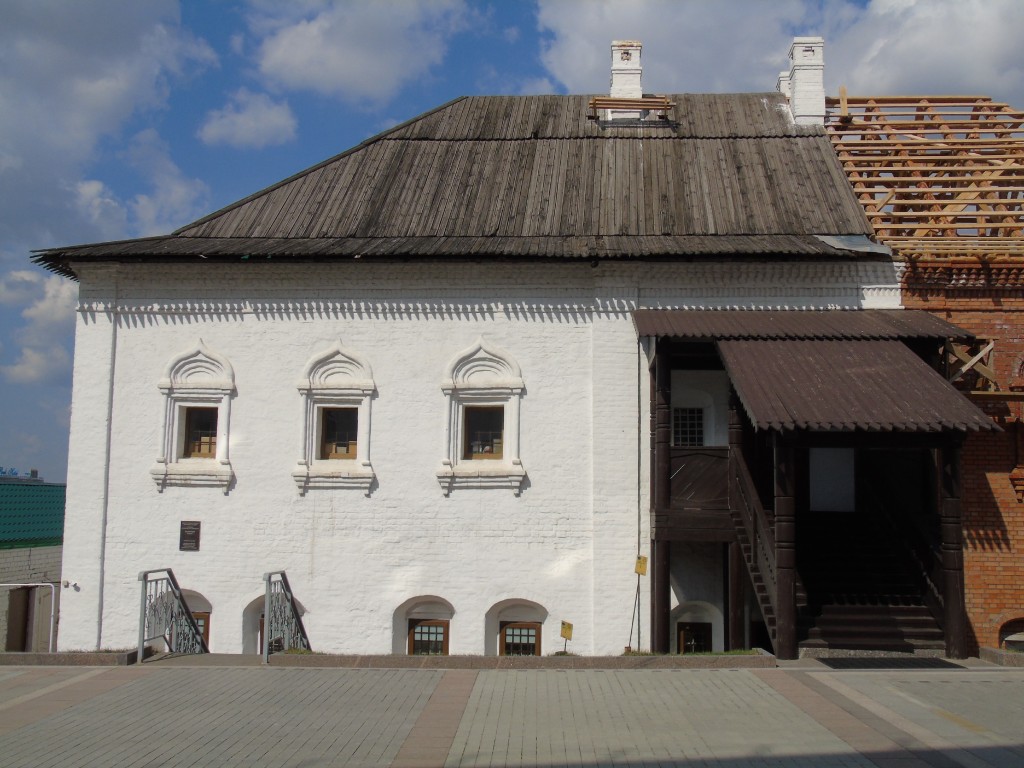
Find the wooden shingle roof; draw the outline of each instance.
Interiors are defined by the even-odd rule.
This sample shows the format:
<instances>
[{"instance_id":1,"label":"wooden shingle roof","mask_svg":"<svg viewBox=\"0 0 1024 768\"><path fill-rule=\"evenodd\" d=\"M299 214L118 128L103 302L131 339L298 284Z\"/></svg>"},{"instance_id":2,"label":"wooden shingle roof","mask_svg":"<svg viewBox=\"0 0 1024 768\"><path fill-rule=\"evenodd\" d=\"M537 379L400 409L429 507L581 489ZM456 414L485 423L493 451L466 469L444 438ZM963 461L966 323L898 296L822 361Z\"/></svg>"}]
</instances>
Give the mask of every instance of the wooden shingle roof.
<instances>
[{"instance_id":1,"label":"wooden shingle roof","mask_svg":"<svg viewBox=\"0 0 1024 768\"><path fill-rule=\"evenodd\" d=\"M588 119L588 96L467 97L458 99L377 136L341 154L184 227L168 236L39 251L34 259L52 270L72 275L74 261L230 259L269 255L309 260L357 256L451 258L644 258L773 256L777 257L880 258L867 240L872 230L821 127L795 126L780 94L679 94L665 121L618 123Z\"/></svg>"}]
</instances>

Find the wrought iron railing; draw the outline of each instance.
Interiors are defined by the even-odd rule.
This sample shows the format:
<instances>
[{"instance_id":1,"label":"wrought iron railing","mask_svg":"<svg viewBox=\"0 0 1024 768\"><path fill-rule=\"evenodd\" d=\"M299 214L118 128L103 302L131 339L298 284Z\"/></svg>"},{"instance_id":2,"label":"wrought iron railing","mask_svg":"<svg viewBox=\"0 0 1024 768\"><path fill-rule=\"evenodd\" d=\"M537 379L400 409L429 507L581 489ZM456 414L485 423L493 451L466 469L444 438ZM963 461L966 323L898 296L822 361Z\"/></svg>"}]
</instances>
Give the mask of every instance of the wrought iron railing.
<instances>
[{"instance_id":1,"label":"wrought iron railing","mask_svg":"<svg viewBox=\"0 0 1024 768\"><path fill-rule=\"evenodd\" d=\"M290 585L284 570L264 574L265 585L264 625L261 651L264 663L268 662L271 653L283 652L292 649L311 650L309 639L298 611Z\"/></svg>"},{"instance_id":2,"label":"wrought iron railing","mask_svg":"<svg viewBox=\"0 0 1024 768\"><path fill-rule=\"evenodd\" d=\"M141 583L141 598L138 645L138 662L143 661L146 642L162 639L170 653L190 654L209 653L208 647L171 569L157 569L141 572L138 577Z\"/></svg>"}]
</instances>

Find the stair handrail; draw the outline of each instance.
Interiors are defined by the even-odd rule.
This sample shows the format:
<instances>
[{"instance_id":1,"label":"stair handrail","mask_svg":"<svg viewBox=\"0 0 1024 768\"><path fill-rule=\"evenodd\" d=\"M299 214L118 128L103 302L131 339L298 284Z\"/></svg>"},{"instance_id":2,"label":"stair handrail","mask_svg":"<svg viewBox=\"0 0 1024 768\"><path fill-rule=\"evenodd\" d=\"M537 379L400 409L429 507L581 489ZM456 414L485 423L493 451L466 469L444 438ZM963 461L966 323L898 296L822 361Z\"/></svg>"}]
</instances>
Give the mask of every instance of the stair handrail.
<instances>
[{"instance_id":1,"label":"stair handrail","mask_svg":"<svg viewBox=\"0 0 1024 768\"><path fill-rule=\"evenodd\" d=\"M141 663L144 658L146 642L162 639L171 653L194 654L208 653L209 650L171 568L162 568L139 572L138 579L141 583L141 597L137 662Z\"/></svg>"},{"instance_id":2,"label":"stair handrail","mask_svg":"<svg viewBox=\"0 0 1024 768\"><path fill-rule=\"evenodd\" d=\"M735 499L734 509L738 511L745 528L748 541L752 548L753 556L766 588L770 604L773 610L777 611L777 592L775 546L774 532L761 502L744 457L741 450L730 450L730 500Z\"/></svg>"},{"instance_id":3,"label":"stair handrail","mask_svg":"<svg viewBox=\"0 0 1024 768\"><path fill-rule=\"evenodd\" d=\"M264 573L265 589L263 644L261 651L263 663L268 663L270 654L295 649L311 651L310 642L296 604L286 573L282 571Z\"/></svg>"}]
</instances>

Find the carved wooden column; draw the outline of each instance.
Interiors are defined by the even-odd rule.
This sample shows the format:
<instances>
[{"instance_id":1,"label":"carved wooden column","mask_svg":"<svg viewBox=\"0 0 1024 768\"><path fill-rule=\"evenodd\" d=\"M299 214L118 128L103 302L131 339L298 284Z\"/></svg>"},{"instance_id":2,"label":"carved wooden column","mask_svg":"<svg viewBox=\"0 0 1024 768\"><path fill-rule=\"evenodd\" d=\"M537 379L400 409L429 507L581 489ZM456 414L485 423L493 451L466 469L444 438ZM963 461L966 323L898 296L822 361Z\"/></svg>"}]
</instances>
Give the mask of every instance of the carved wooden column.
<instances>
[{"instance_id":1,"label":"carved wooden column","mask_svg":"<svg viewBox=\"0 0 1024 768\"><path fill-rule=\"evenodd\" d=\"M670 446L671 438L671 377L669 345L664 339L658 339L655 357L655 389L654 492L652 502L652 512L666 513L670 506L671 484ZM670 578L671 544L666 540L652 541L652 651L660 653L668 653L670 648L670 634L669 619L671 607Z\"/></svg>"},{"instance_id":2,"label":"carved wooden column","mask_svg":"<svg viewBox=\"0 0 1024 768\"><path fill-rule=\"evenodd\" d=\"M961 498L961 447L959 443L950 443L938 451L940 484L939 509L943 579L944 629L947 658L962 659L967 657L966 646L967 623L965 602Z\"/></svg>"},{"instance_id":3,"label":"carved wooden column","mask_svg":"<svg viewBox=\"0 0 1024 768\"><path fill-rule=\"evenodd\" d=\"M744 607L745 597L746 567L738 540L734 539L727 547L727 589L728 601L727 628L728 632L726 650L737 650L745 647ZM742 425L739 410L740 404L737 396L733 391L730 395L728 418L729 466L729 480L730 508L735 502L731 497L736 469L735 464L742 449Z\"/></svg>"},{"instance_id":4,"label":"carved wooden column","mask_svg":"<svg viewBox=\"0 0 1024 768\"><path fill-rule=\"evenodd\" d=\"M777 433L774 438L774 494L776 561L776 586L777 594L776 617L776 656L780 659L797 659L795 581L796 571L795 540L795 449Z\"/></svg>"}]
</instances>

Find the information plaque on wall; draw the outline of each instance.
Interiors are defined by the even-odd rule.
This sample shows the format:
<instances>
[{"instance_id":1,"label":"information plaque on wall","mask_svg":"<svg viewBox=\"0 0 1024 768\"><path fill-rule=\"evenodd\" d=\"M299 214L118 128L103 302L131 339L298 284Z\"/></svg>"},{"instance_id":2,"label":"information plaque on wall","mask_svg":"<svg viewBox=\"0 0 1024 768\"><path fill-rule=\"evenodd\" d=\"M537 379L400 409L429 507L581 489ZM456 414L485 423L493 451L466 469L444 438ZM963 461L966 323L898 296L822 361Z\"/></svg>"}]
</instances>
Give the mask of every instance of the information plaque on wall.
<instances>
[{"instance_id":1,"label":"information plaque on wall","mask_svg":"<svg viewBox=\"0 0 1024 768\"><path fill-rule=\"evenodd\" d=\"M199 551L200 547L200 537L201 521L181 521L180 526L179 551Z\"/></svg>"}]
</instances>

